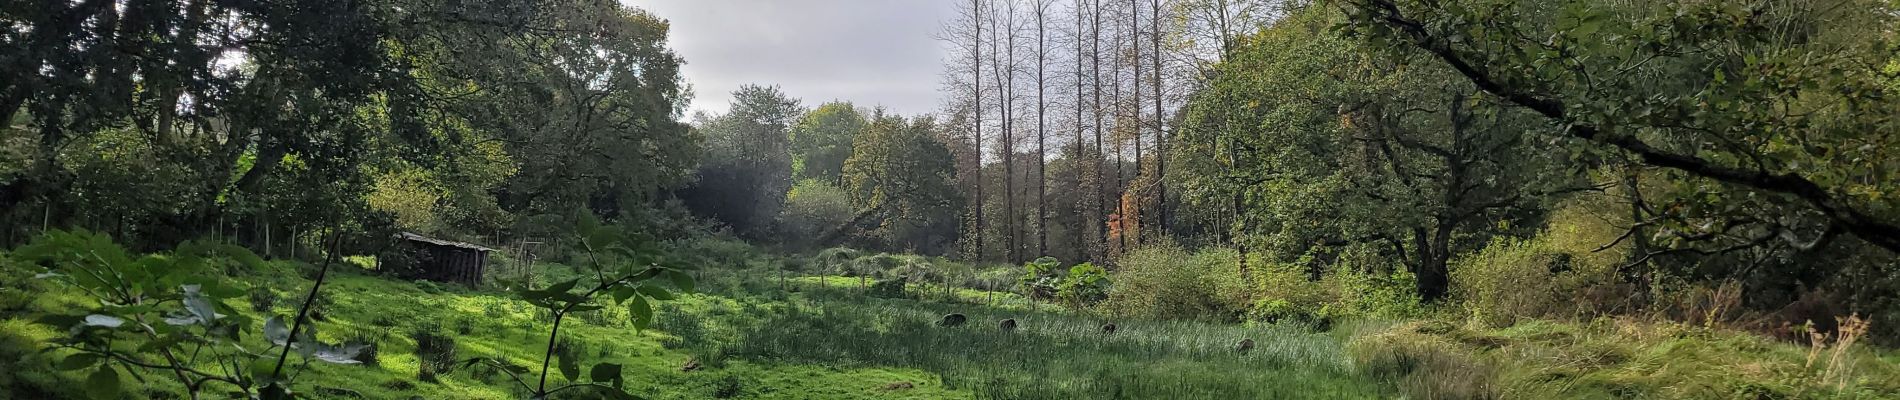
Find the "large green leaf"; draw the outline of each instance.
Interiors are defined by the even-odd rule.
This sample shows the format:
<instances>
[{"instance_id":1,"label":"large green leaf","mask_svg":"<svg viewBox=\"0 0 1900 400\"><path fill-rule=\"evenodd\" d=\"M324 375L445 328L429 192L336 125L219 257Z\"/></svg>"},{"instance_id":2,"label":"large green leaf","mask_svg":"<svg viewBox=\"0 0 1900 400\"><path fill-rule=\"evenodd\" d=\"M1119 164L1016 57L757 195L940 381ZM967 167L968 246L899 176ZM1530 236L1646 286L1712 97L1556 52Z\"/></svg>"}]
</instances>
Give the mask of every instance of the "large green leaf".
<instances>
[{"instance_id":1,"label":"large green leaf","mask_svg":"<svg viewBox=\"0 0 1900 400\"><path fill-rule=\"evenodd\" d=\"M637 289L640 293L658 300L674 300L675 296L664 289L653 285L642 285Z\"/></svg>"},{"instance_id":2,"label":"large green leaf","mask_svg":"<svg viewBox=\"0 0 1900 400\"><path fill-rule=\"evenodd\" d=\"M94 371L86 380L84 390L90 397L98 399L109 399L118 398L121 392L121 383L117 371L109 365L105 365Z\"/></svg>"},{"instance_id":3,"label":"large green leaf","mask_svg":"<svg viewBox=\"0 0 1900 400\"><path fill-rule=\"evenodd\" d=\"M644 330L648 328L652 322L653 312L651 306L645 298L640 296L634 296L628 306L629 311L632 318L632 324L638 330Z\"/></svg>"},{"instance_id":4,"label":"large green leaf","mask_svg":"<svg viewBox=\"0 0 1900 400\"><path fill-rule=\"evenodd\" d=\"M614 363L607 363L603 362L594 365L590 370L590 379L594 382L608 382L616 389L621 388L623 383L622 372L622 366Z\"/></svg>"},{"instance_id":5,"label":"large green leaf","mask_svg":"<svg viewBox=\"0 0 1900 400\"><path fill-rule=\"evenodd\" d=\"M677 288L684 292L691 293L695 291L695 282L691 275L679 270L668 270L666 273L667 276Z\"/></svg>"}]
</instances>

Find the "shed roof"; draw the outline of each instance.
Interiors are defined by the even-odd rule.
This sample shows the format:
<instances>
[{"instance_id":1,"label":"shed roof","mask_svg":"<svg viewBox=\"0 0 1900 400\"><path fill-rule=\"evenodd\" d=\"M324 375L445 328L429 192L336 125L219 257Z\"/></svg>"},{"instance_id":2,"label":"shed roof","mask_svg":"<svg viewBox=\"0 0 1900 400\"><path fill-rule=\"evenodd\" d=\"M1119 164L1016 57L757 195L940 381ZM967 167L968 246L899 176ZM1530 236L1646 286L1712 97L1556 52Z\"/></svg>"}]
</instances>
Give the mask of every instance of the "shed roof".
<instances>
[{"instance_id":1,"label":"shed roof","mask_svg":"<svg viewBox=\"0 0 1900 400\"><path fill-rule=\"evenodd\" d=\"M486 252L495 250L494 249L470 243L439 239L432 238L411 232L401 232L396 237L406 240L422 242L437 245L455 247L469 249Z\"/></svg>"}]
</instances>

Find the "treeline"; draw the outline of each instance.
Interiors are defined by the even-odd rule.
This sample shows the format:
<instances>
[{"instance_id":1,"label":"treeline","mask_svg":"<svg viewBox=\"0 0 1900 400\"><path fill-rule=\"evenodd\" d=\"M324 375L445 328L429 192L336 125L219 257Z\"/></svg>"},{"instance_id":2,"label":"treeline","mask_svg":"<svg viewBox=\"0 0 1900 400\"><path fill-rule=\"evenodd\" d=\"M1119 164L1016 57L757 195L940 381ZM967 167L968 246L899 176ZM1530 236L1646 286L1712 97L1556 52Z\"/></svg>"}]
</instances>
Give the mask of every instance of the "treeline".
<instances>
[{"instance_id":1,"label":"treeline","mask_svg":"<svg viewBox=\"0 0 1900 400\"><path fill-rule=\"evenodd\" d=\"M953 140L966 150L958 153L966 192L975 199L962 224L965 234L959 250L970 258L1020 263L1045 255L1076 261L1108 262L1128 249L1157 240L1182 240L1203 243L1226 232L1219 216L1194 214L1181 208L1181 187L1168 183L1172 138L1179 130L1180 107L1211 78L1212 67L1247 33L1281 13L1284 6L1275 2L1243 0L1018 1L974 0L960 6L960 15L946 23L940 36L952 49L945 72L945 114L958 120Z\"/></svg>"},{"instance_id":2,"label":"treeline","mask_svg":"<svg viewBox=\"0 0 1900 400\"><path fill-rule=\"evenodd\" d=\"M1786 331L1785 323L1831 330L1837 316L1872 315L1884 333L1900 322L1894 242L1900 236L1893 134L1900 126L1900 63L1892 4L1875 1L1780 1L1744 4L1347 1L1336 2L975 0L942 33L955 54L947 58L944 109L966 207L958 249L966 258L1019 263L1038 256L1116 264L1119 254L1151 245L1225 248L1238 253L1222 271L1246 287L1236 304L1273 303L1271 282L1289 271L1317 283L1339 273L1404 281L1416 302L1461 304L1535 316L1553 309L1686 315L1690 295L1733 285L1748 295L1730 298L1752 324ZM1535 300L1512 296L1513 291L1542 293Z\"/></svg>"}]
</instances>

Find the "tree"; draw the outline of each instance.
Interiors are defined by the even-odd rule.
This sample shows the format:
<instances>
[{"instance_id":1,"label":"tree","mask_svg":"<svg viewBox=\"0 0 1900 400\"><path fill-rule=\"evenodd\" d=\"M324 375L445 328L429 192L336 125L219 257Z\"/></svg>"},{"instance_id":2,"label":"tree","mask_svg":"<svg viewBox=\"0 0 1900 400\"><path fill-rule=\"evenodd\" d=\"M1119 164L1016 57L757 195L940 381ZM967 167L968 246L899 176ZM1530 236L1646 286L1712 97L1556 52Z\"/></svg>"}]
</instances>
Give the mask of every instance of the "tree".
<instances>
[{"instance_id":1,"label":"tree","mask_svg":"<svg viewBox=\"0 0 1900 400\"><path fill-rule=\"evenodd\" d=\"M729 113L717 116L703 116L695 128L705 137L707 157L697 172L699 181L682 193L688 207L703 215L726 223L736 232L749 238L763 238L771 234L791 184L791 163L787 130L792 120L801 113L797 100L787 96L775 86L744 85L733 93L734 100Z\"/></svg>"},{"instance_id":2,"label":"tree","mask_svg":"<svg viewBox=\"0 0 1900 400\"><path fill-rule=\"evenodd\" d=\"M856 135L863 130L867 122L850 102L831 102L823 105L809 112L790 129L794 179L814 179L835 184L841 182L842 167L845 159L852 153L851 144Z\"/></svg>"},{"instance_id":3,"label":"tree","mask_svg":"<svg viewBox=\"0 0 1900 400\"><path fill-rule=\"evenodd\" d=\"M863 235L884 243L888 247L929 254L940 253L957 237L956 216L964 201L955 184L955 163L947 147L934 137L935 122L927 116L910 121L879 110L873 116L867 129L854 143L855 152L845 165L846 187L856 214L841 230L863 230Z\"/></svg>"},{"instance_id":4,"label":"tree","mask_svg":"<svg viewBox=\"0 0 1900 400\"><path fill-rule=\"evenodd\" d=\"M0 34L0 43L11 50L0 61L10 79L0 83L0 112L9 123L0 128L7 154L33 160L0 172L0 208L7 218L5 243L24 236L20 227L50 225L108 226L135 243L169 247L179 237L224 236L271 251L273 242L341 216L366 225L382 224L362 198L382 176L430 175L447 206L436 209L446 231L489 231L509 225L513 214L566 211L584 203L604 214L647 204L658 193L681 184L697 153L689 136L676 111L686 98L678 72L679 58L666 48L667 22L616 3L496 1L462 5L383 0L354 3L87 2L0 8L0 18L21 26ZM166 199L128 207L117 204L128 193Z\"/></svg>"},{"instance_id":5,"label":"tree","mask_svg":"<svg viewBox=\"0 0 1900 400\"><path fill-rule=\"evenodd\" d=\"M1477 240L1498 232L1482 221L1519 220L1534 216L1545 198L1568 191L1593 189L1564 172L1558 162L1566 153L1533 136L1553 134L1525 114L1472 94L1476 89L1450 79L1448 69L1412 66L1405 59L1385 59L1319 29L1333 15L1322 10L1298 13L1250 40L1219 66L1209 87L1194 97L1180 131L1179 161L1188 172L1183 183L1201 204L1221 204L1237 196L1244 199L1235 228L1285 263L1307 257L1313 280L1319 277L1321 263L1344 246L1373 246L1406 266L1416 276L1417 294L1427 302L1443 299L1448 292L1449 257L1483 242Z\"/></svg>"},{"instance_id":6,"label":"tree","mask_svg":"<svg viewBox=\"0 0 1900 400\"><path fill-rule=\"evenodd\" d=\"M1037 223L1038 257L1047 255L1048 251L1047 229L1048 219L1046 196L1047 183L1046 120L1048 102L1046 96L1047 79L1046 72L1047 44L1047 12L1051 2L1047 0L1034 0L1036 37L1037 125L1036 137L1037 191Z\"/></svg>"},{"instance_id":7,"label":"tree","mask_svg":"<svg viewBox=\"0 0 1900 400\"><path fill-rule=\"evenodd\" d=\"M1016 78L1020 67L1016 54L1021 32L1015 0L1004 0L1002 10L993 10L989 19L993 38L990 42L991 48L991 63L997 96L1002 137L999 149L1003 172L1006 259L1013 263L1021 262L1020 219L1016 212L1015 134Z\"/></svg>"},{"instance_id":8,"label":"tree","mask_svg":"<svg viewBox=\"0 0 1900 400\"><path fill-rule=\"evenodd\" d=\"M1651 179L1663 187L1641 194L1645 205L1625 236L1648 235L1664 240L1629 266L1636 269L1658 257L1747 255L1755 264L1779 265L1795 279L1762 279L1762 285L1817 287L1838 264L1807 266L1785 260L1812 259L1828 247L1850 252L1862 244L1900 252L1900 219L1892 193L1900 167L1890 155L1900 143L1884 132L1900 131L1900 103L1890 95L1896 89L1893 4L1876 1L1717 3L1669 2L1658 4L1515 4L1478 1L1435 2L1360 0L1340 4L1348 17L1343 30L1370 45L1405 53L1418 53L1490 95L1541 116L1604 160L1629 158L1658 169ZM1858 239L1859 243L1837 243L1841 233Z\"/></svg>"}]
</instances>

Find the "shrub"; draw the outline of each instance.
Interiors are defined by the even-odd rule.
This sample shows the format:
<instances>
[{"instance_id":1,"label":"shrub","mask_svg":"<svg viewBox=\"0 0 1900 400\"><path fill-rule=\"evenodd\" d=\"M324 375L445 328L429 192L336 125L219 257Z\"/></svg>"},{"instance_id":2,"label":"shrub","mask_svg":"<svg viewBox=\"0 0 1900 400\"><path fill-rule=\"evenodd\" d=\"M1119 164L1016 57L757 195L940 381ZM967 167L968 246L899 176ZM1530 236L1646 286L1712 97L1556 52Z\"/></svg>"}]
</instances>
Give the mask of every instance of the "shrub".
<instances>
[{"instance_id":1,"label":"shrub","mask_svg":"<svg viewBox=\"0 0 1900 400\"><path fill-rule=\"evenodd\" d=\"M262 312L270 312L280 300L280 296L272 290L267 288L253 288L247 295L247 299L250 306L253 311Z\"/></svg>"},{"instance_id":2,"label":"shrub","mask_svg":"<svg viewBox=\"0 0 1900 400\"><path fill-rule=\"evenodd\" d=\"M1116 314L1153 318L1185 318L1219 320L1235 320L1246 307L1246 303L1238 298L1222 296L1225 291L1221 287L1238 281L1235 254L1232 250L1215 249L1193 254L1174 244L1158 244L1132 250L1120 259L1120 269L1111 276L1113 283L1103 307Z\"/></svg>"},{"instance_id":3,"label":"shrub","mask_svg":"<svg viewBox=\"0 0 1900 400\"><path fill-rule=\"evenodd\" d=\"M847 193L842 189L822 181L809 179L797 182L787 194L781 218L781 228L789 239L797 245L810 245L812 241L843 225L852 218L854 211Z\"/></svg>"},{"instance_id":4,"label":"shrub","mask_svg":"<svg viewBox=\"0 0 1900 400\"><path fill-rule=\"evenodd\" d=\"M1072 266L1067 275L1063 277L1057 292L1057 297L1073 305L1091 304L1105 299L1110 288L1110 283L1106 270L1087 262Z\"/></svg>"},{"instance_id":5,"label":"shrub","mask_svg":"<svg viewBox=\"0 0 1900 400\"><path fill-rule=\"evenodd\" d=\"M871 296L886 298L901 298L905 297L905 288L906 280L900 278L880 279L870 287Z\"/></svg>"},{"instance_id":6,"label":"shrub","mask_svg":"<svg viewBox=\"0 0 1900 400\"><path fill-rule=\"evenodd\" d=\"M1061 281L1058 270L1060 263L1057 259L1050 257L1041 257L1023 265L1024 273L1020 278L1018 283L1023 295L1031 299L1047 299L1055 296Z\"/></svg>"},{"instance_id":7,"label":"shrub","mask_svg":"<svg viewBox=\"0 0 1900 400\"><path fill-rule=\"evenodd\" d=\"M1627 301L1620 299L1597 299L1593 296L1578 296L1578 294L1608 291L1619 284L1612 265L1596 264L1571 253L1555 250L1545 238L1527 239L1497 238L1478 252L1452 261L1451 276L1454 293L1475 320L1496 326L1511 325L1524 318L1586 316L1612 306L1593 301L1578 300Z\"/></svg>"}]
</instances>

